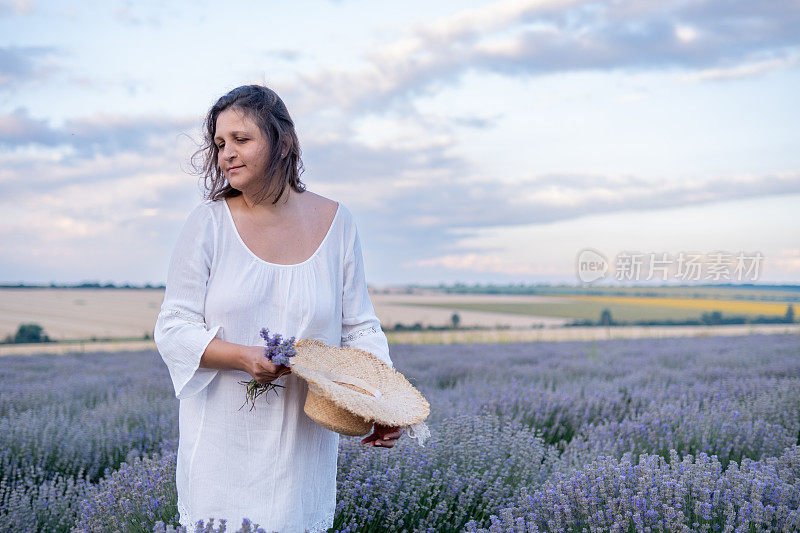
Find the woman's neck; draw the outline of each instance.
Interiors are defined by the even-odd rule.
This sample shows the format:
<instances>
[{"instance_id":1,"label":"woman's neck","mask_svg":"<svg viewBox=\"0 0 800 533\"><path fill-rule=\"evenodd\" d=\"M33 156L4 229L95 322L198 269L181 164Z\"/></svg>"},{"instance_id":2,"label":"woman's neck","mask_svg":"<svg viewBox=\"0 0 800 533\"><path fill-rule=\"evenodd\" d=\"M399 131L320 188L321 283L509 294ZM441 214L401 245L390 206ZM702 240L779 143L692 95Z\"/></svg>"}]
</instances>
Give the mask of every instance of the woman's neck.
<instances>
[{"instance_id":1,"label":"woman's neck","mask_svg":"<svg viewBox=\"0 0 800 533\"><path fill-rule=\"evenodd\" d=\"M300 193L296 192L291 186L287 186L283 194L277 203L272 203L272 199L266 199L260 203L256 203L256 198L243 191L239 198L240 208L252 216L271 218L280 218L294 211L297 207Z\"/></svg>"}]
</instances>

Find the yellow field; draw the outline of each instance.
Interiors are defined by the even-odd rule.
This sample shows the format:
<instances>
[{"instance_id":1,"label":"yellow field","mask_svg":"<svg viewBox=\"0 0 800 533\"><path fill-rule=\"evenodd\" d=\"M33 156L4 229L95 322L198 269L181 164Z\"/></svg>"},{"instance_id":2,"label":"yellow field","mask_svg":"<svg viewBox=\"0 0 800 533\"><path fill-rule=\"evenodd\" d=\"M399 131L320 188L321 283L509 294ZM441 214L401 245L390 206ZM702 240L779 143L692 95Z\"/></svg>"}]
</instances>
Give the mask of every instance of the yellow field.
<instances>
[{"instance_id":1,"label":"yellow field","mask_svg":"<svg viewBox=\"0 0 800 533\"><path fill-rule=\"evenodd\" d=\"M688 309L702 311L719 311L724 313L754 315L785 315L788 303L760 302L754 301L709 299L644 297L612 296L571 296L567 298L574 300L600 303L645 306L652 307L664 307L680 309Z\"/></svg>"}]
</instances>

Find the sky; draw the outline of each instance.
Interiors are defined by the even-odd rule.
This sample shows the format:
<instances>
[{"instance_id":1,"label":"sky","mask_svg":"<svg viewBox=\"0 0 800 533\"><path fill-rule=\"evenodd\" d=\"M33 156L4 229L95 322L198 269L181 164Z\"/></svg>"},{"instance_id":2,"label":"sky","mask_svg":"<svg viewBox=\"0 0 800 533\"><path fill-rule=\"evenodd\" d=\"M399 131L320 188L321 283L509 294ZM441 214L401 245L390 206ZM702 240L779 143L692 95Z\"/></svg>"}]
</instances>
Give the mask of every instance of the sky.
<instances>
[{"instance_id":1,"label":"sky","mask_svg":"<svg viewBox=\"0 0 800 533\"><path fill-rule=\"evenodd\" d=\"M596 283L646 282L645 275L625 276L625 257L663 258L672 266L666 283L682 282L678 258L692 252L705 264L761 256L748 280L710 274L690 281L800 283L800 1L556 0L483 2L470 1L124 2L105 1L49 2L0 0L0 283L164 283L172 247L188 214L203 198L202 182L189 171L203 117L215 100L238 85L266 83L282 97L295 121L305 168L302 179L309 190L342 203L355 215L364 251L367 280L371 285L479 283L580 283L578 256L589 248L605 259L609 272Z\"/></svg>"}]
</instances>

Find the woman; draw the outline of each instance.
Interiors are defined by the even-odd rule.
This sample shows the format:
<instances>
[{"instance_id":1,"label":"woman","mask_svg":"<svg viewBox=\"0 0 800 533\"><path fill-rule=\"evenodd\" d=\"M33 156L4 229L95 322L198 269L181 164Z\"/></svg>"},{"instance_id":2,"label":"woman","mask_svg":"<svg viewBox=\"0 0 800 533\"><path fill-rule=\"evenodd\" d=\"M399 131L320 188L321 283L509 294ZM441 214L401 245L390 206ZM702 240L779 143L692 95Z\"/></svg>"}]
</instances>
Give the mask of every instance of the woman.
<instances>
[{"instance_id":1,"label":"woman","mask_svg":"<svg viewBox=\"0 0 800 533\"><path fill-rule=\"evenodd\" d=\"M286 367L273 365L265 357L259 333L265 327L286 337L318 339L328 344L360 347L392 365L387 343L367 292L359 237L352 214L342 205L306 190L299 178L302 168L299 145L292 121L280 97L267 87L252 85L237 88L220 98L209 111L205 123L205 146L200 151L207 198L191 212L180 234L170 262L164 301L155 328L155 341L170 374L180 404L177 473L178 506L182 525L193 526L198 520L227 519L229 529L236 529L245 517L269 531L315 531L330 528L334 521L338 435L314 423L302 412L308 386ZM283 387L258 399L254 410L240 409L245 399L244 382L252 378L262 383L272 382ZM377 425L361 444L392 448L403 429Z\"/></svg>"}]
</instances>

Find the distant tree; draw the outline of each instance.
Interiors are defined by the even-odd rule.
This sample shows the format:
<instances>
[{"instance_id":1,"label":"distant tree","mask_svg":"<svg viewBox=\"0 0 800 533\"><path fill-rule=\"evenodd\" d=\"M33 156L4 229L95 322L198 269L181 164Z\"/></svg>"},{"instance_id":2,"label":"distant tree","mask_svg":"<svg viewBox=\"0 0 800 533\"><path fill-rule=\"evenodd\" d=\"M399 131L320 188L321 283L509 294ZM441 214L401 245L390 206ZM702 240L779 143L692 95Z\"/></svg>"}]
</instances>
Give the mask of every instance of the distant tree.
<instances>
[{"instance_id":1,"label":"distant tree","mask_svg":"<svg viewBox=\"0 0 800 533\"><path fill-rule=\"evenodd\" d=\"M452 313L454 314L451 317L452 328L457 329L459 327L460 321L460 317L458 313Z\"/></svg>"},{"instance_id":2,"label":"distant tree","mask_svg":"<svg viewBox=\"0 0 800 533\"><path fill-rule=\"evenodd\" d=\"M50 340L48 336L44 333L43 329L40 325L33 323L21 324L18 329L14 337L13 343L32 343L49 342Z\"/></svg>"},{"instance_id":3,"label":"distant tree","mask_svg":"<svg viewBox=\"0 0 800 533\"><path fill-rule=\"evenodd\" d=\"M611 326L614 322L612 317L611 312L607 307L601 313L599 323L604 326Z\"/></svg>"},{"instance_id":4,"label":"distant tree","mask_svg":"<svg viewBox=\"0 0 800 533\"><path fill-rule=\"evenodd\" d=\"M710 313L702 313L702 320L705 324L710 325L717 325L722 324L723 321L722 316L722 312L718 311L714 311Z\"/></svg>"},{"instance_id":5,"label":"distant tree","mask_svg":"<svg viewBox=\"0 0 800 533\"><path fill-rule=\"evenodd\" d=\"M786 323L793 323L794 321L794 312L793 305L789 304L786 311L784 319L785 318Z\"/></svg>"}]
</instances>

